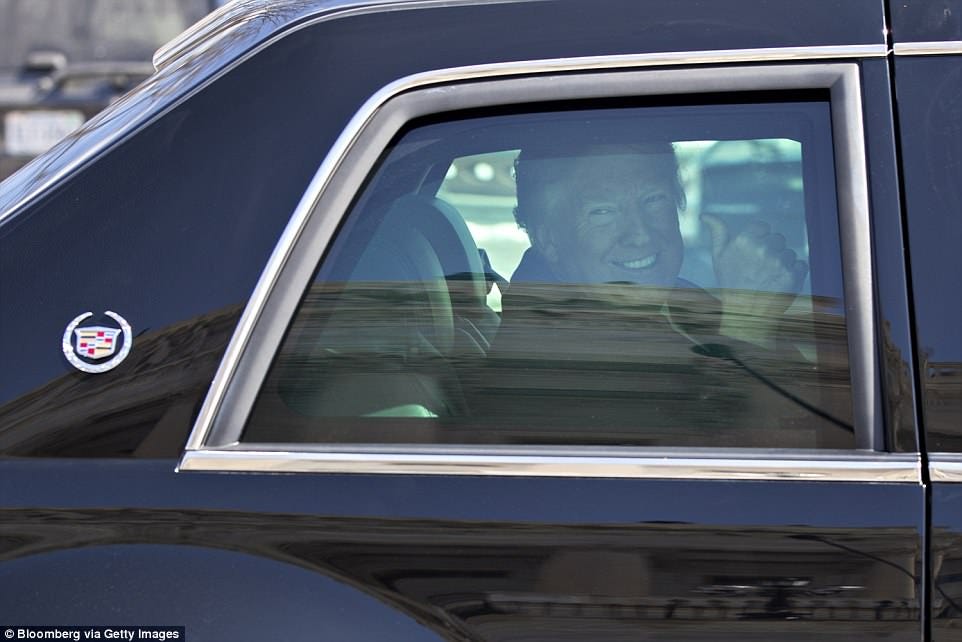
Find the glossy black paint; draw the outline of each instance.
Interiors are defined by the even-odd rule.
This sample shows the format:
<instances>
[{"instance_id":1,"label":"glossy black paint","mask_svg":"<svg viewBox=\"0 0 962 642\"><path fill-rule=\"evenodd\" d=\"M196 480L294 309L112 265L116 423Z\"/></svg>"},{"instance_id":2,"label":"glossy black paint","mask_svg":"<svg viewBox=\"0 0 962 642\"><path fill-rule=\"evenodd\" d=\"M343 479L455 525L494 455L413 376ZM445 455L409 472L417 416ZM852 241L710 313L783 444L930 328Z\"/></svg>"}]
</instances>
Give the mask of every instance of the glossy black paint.
<instances>
[{"instance_id":1,"label":"glossy black paint","mask_svg":"<svg viewBox=\"0 0 962 642\"><path fill-rule=\"evenodd\" d=\"M962 58L955 56L897 59L895 65L909 249L911 260L923 409L928 451L934 452L959 452L962 448L962 329L962 300L957 287L962 274L962 217L962 191L960 185L962 154L962 136L959 131L959 120L962 113Z\"/></svg>"},{"instance_id":2,"label":"glossy black paint","mask_svg":"<svg viewBox=\"0 0 962 642\"><path fill-rule=\"evenodd\" d=\"M962 484L934 483L932 491L932 529L931 548L932 570L932 640L938 642L962 639L962 544Z\"/></svg>"},{"instance_id":3,"label":"glossy black paint","mask_svg":"<svg viewBox=\"0 0 962 642\"><path fill-rule=\"evenodd\" d=\"M912 42L956 41L962 40L962 0L887 0L890 6L893 38L896 43Z\"/></svg>"},{"instance_id":4,"label":"glossy black paint","mask_svg":"<svg viewBox=\"0 0 962 642\"><path fill-rule=\"evenodd\" d=\"M907 268L904 260L899 260L904 246L900 201L900 188L894 132L894 117L891 96L891 79L887 60L874 60L861 62L867 155L871 194L872 234L876 259L874 269L877 310L877 327L881 329L879 360L881 366L883 415L887 428L885 441L889 448L902 452L917 452L920 446L917 441L912 329L909 305Z\"/></svg>"},{"instance_id":5,"label":"glossy black paint","mask_svg":"<svg viewBox=\"0 0 962 642\"><path fill-rule=\"evenodd\" d=\"M426 69L517 59L637 52L882 43L882 9L877 0L719 4L708 0L586 3L568 1L422 8L351 17L306 28L253 57L28 205L0 229L0 294L3 304L0 446L8 454L44 457L0 459L0 622L100 624L159 622L187 626L189 639L492 639L848 639L867 636L915 642L921 634L924 495L919 485L841 482L724 481L174 473L176 458L237 317L285 221L333 140L366 97L390 80ZM131 320L148 349L112 374L91 382L68 372L58 353L65 322L88 306L113 307L118 301L137 310ZM884 64L863 63L876 250L898 254L891 119ZM891 326L891 365L883 382L888 426L895 449L911 450L914 442L901 375L910 358L902 263L877 266L881 320ZM196 78L153 79L145 96L169 101L171 92L186 91L263 38L262 24L213 48L195 62ZM51 240L84 216L120 233L100 253ZM137 241L153 234L168 240L160 250L140 250ZM83 286L80 269L92 269L96 282ZM56 153L84 145L80 136ZM35 182L15 183L19 197Z\"/></svg>"},{"instance_id":6,"label":"glossy black paint","mask_svg":"<svg viewBox=\"0 0 962 642\"><path fill-rule=\"evenodd\" d=\"M459 63L447 55L447 48L461 43L473 63L608 52L709 51L725 49L862 44L884 44L883 7L877 0L819 0L807 5L811 10L788 0L751 3L744 12L706 0L684 0L677 2L610 0L593 4L591 12L577 0L514 0L476 9L471 16L473 30L457 24L468 8L435 1L410 12L413 24L404 25L416 47L389 48L389 55L376 58L382 46L402 42L392 23L388 32L373 34L374 42L354 41L338 51L351 61L351 72L333 83L319 75L308 76L323 86L338 88L328 98L358 100L351 87L359 83L373 91L367 63L412 66L418 70L449 67ZM291 28L336 19L337 28L315 26L314 36L321 38L327 29L333 46L339 27L365 21L364 14L381 12L384 8L359 0L284 0L252 15L242 3L222 10L225 20L190 33L164 64L163 73L153 76L138 91L98 118L78 136L70 136L47 155L42 167L17 175L0 195L0 210L23 206L22 200L34 200L36 188L47 183L51 175L66 170L87 147L113 144L112 131L130 132L144 123L143 113L156 114L171 109L185 92L201 88L243 55ZM443 44L444 54L432 56L429 47ZM388 13L407 12L402 4L391 4ZM229 31L229 38L213 38L221 31ZM510 25L511 38L504 38L505 25ZM199 42L205 45L201 52L190 47ZM188 57L187 68L175 69ZM821 14L832 16L832 20L818 20Z\"/></svg>"},{"instance_id":7,"label":"glossy black paint","mask_svg":"<svg viewBox=\"0 0 962 642\"><path fill-rule=\"evenodd\" d=\"M243 597L250 587L217 581L216 589L195 579L204 571L220 578L233 565L256 587L270 587L300 604L312 584L319 593L312 609L284 627L285 639L310 639L310 621L335 629L354 616L369 640L390 621L412 619L444 640L621 639L641 634L736 640L747 634L843 640L860 631L913 642L918 637L920 524L903 516L921 514L919 489L912 485L516 478L169 474L170 462L80 462L6 461L0 468L10 500L1 515L0 612L20 614L20 619L42 619L68 590L46 581L51 567L87 589L64 611L91 624L111 622L115 604L137 606L119 590L141 571L149 574L151 593L177 592L162 616L185 625L199 639L262 639L279 620L269 612L259 625L237 604L259 607ZM217 614L210 623L192 601L225 607L246 629ZM344 602L359 603L346 614L338 611ZM162 574L155 568L161 559L169 565Z\"/></svg>"},{"instance_id":8,"label":"glossy black paint","mask_svg":"<svg viewBox=\"0 0 962 642\"><path fill-rule=\"evenodd\" d=\"M275 241L330 145L363 102L383 86L399 78L429 69L516 60L659 51L729 49L879 42L882 8L873 2L825 2L824 10L851 22L815 20L816 13L793 2L764 2L748 19L716 4L697 0L668 4L613 1L597 6L569 0L550 3L517 3L408 9L346 17L300 29L231 72L5 224L0 231L0 279L6 305L21 312L5 320L0 346L9 366L0 373L0 426L7 425L0 450L19 455L73 456L175 456L186 436L228 337L178 341L171 334L208 337L211 321L246 301ZM150 355L150 377L140 385L146 394L133 397L120 385L140 367L130 362L98 379L109 413L81 414L69 423L49 419L39 437L31 417L62 414L60 401L75 398L51 392L72 389L76 376L60 354L59 338L69 320L86 311L116 310L153 344L176 347L176 360ZM137 429L128 431L112 422L116 416L137 417ZM82 436L88 447L72 447L61 439L65 431ZM44 349L38 350L16 337L45 337ZM181 377L183 358L193 362L196 378ZM506 25L532 37L501 39ZM77 243L92 223L102 232L91 240ZM42 255L32 250L41 243L55 249ZM88 389L75 392L90 401ZM159 425L163 436L150 436ZM352 60L346 74L343 59Z\"/></svg>"},{"instance_id":9,"label":"glossy black paint","mask_svg":"<svg viewBox=\"0 0 962 642\"><path fill-rule=\"evenodd\" d=\"M962 100L962 58L955 55L929 58L896 59L895 67L900 126L906 213L917 333L918 369L927 451L959 453L962 447L962 300L958 286L962 271L962 218L962 193L959 186L962 136L958 135ZM931 607L932 641L962 639L962 585L959 580L962 502L962 485L935 480L931 486Z\"/></svg>"}]
</instances>

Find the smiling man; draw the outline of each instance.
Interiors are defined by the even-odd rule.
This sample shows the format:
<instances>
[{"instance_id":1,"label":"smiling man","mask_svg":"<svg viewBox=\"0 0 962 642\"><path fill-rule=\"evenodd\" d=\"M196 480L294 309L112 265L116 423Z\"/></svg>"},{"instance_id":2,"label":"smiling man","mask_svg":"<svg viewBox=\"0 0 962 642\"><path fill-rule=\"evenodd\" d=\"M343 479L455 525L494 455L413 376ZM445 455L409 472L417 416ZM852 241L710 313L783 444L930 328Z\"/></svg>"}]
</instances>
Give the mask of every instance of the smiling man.
<instances>
[{"instance_id":1,"label":"smiling man","mask_svg":"<svg viewBox=\"0 0 962 642\"><path fill-rule=\"evenodd\" d=\"M621 284L634 284L630 295L640 304L663 306L677 289L697 290L695 285L678 278L685 252L677 213L686 206L686 198L678 176L678 163L671 143L634 144L594 143L563 143L521 153L515 163L518 201L515 218L530 238L532 244L512 278L512 283ZM809 267L785 246L785 239L762 222L756 222L732 239L723 221L707 214L701 218L711 236L713 262L720 301L720 334L772 349L779 318L799 290Z\"/></svg>"},{"instance_id":2,"label":"smiling man","mask_svg":"<svg viewBox=\"0 0 962 642\"><path fill-rule=\"evenodd\" d=\"M503 316L476 407L481 415L498 416L499 430L509 426L531 440L530 428L548 420L555 430L572 430L580 444L700 445L707 441L724 446L810 446L838 436L844 441L851 434L845 421L812 419L811 406L797 394L816 372L789 340L778 341L786 310L799 291L809 268L765 222L754 222L736 235L718 217L702 216L709 239L716 282L710 292L679 277L685 252L678 211L687 206L672 143L612 143L609 135L603 141L561 138L522 151L515 163L518 205L514 216L531 241L502 299Z\"/></svg>"}]
</instances>

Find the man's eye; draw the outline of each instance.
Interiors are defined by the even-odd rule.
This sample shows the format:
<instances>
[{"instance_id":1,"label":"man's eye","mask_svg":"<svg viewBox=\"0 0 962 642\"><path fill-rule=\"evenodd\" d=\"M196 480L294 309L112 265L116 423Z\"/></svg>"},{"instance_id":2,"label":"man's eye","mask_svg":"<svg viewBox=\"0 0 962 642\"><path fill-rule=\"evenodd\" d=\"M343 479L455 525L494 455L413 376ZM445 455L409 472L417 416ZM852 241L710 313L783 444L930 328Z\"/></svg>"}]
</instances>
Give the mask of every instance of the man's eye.
<instances>
[{"instance_id":1,"label":"man's eye","mask_svg":"<svg viewBox=\"0 0 962 642\"><path fill-rule=\"evenodd\" d=\"M596 207L598 208L593 208L588 211L588 218L591 223L597 225L605 224L613 220L617 213L615 209L610 207Z\"/></svg>"},{"instance_id":2,"label":"man's eye","mask_svg":"<svg viewBox=\"0 0 962 642\"><path fill-rule=\"evenodd\" d=\"M670 200L668 195L662 192L658 192L643 197L642 201L645 207L650 208L661 207L667 204Z\"/></svg>"}]
</instances>

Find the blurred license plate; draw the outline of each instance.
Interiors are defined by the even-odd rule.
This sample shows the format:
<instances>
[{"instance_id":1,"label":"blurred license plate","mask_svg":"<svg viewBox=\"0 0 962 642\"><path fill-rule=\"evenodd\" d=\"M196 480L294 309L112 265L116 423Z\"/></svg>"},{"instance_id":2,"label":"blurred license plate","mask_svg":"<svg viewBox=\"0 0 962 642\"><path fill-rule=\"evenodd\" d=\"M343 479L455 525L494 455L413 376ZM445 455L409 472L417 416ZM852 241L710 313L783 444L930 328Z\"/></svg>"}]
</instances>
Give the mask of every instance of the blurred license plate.
<instances>
[{"instance_id":1,"label":"blurred license plate","mask_svg":"<svg viewBox=\"0 0 962 642\"><path fill-rule=\"evenodd\" d=\"M83 112L63 109L63 111L11 111L4 116L4 147L6 154L33 156L44 152L78 127L84 122Z\"/></svg>"}]
</instances>

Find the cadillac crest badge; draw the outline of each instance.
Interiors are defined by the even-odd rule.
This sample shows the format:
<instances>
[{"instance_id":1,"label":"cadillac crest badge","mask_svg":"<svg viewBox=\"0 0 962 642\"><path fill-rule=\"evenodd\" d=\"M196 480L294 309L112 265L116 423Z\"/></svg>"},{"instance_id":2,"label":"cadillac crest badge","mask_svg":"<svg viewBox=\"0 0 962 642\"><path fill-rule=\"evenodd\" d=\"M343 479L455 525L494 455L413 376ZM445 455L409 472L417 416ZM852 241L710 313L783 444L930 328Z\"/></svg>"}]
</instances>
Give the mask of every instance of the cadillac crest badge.
<instances>
[{"instance_id":1,"label":"cadillac crest badge","mask_svg":"<svg viewBox=\"0 0 962 642\"><path fill-rule=\"evenodd\" d=\"M111 311L107 311L103 314L117 324L99 325L81 326L83 322L93 316L93 312L86 312L76 317L68 325L62 337L62 350L68 362L80 371L96 374L108 371L118 366L128 355L132 346L133 337L131 326L123 317Z\"/></svg>"}]
</instances>

